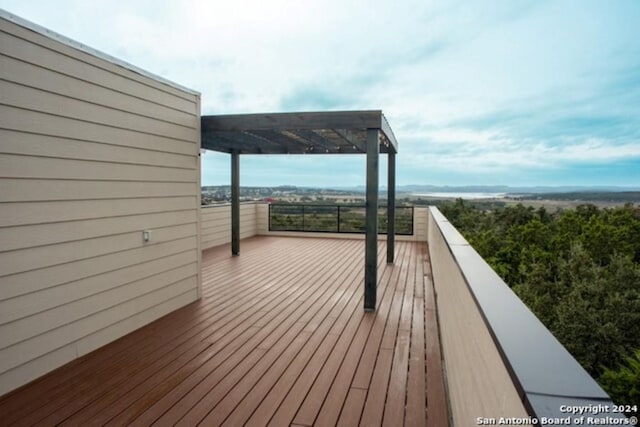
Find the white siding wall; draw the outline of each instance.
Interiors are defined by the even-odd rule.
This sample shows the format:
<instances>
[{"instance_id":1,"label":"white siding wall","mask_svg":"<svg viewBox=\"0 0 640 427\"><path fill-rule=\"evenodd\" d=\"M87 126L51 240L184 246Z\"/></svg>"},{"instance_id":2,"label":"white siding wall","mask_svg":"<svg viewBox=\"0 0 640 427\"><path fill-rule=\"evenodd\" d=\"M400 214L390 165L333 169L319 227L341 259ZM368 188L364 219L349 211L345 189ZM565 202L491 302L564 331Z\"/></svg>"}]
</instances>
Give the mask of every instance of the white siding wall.
<instances>
[{"instance_id":1,"label":"white siding wall","mask_svg":"<svg viewBox=\"0 0 640 427\"><path fill-rule=\"evenodd\" d=\"M0 18L0 395L197 299L200 290L199 201L200 95L168 84L98 56L84 52L54 36L45 36L4 13ZM144 229L151 229L151 242L144 243L141 234Z\"/></svg>"},{"instance_id":2,"label":"white siding wall","mask_svg":"<svg viewBox=\"0 0 640 427\"><path fill-rule=\"evenodd\" d=\"M429 207L414 207L414 237L416 241L427 241L429 213Z\"/></svg>"},{"instance_id":3,"label":"white siding wall","mask_svg":"<svg viewBox=\"0 0 640 427\"><path fill-rule=\"evenodd\" d=\"M231 205L221 205L219 206L206 206L201 209L202 225L201 229L202 237L202 250L231 242ZM250 237L258 234L257 213L257 209L261 206L268 206L259 204L249 203L240 205L240 235L241 239Z\"/></svg>"}]
</instances>

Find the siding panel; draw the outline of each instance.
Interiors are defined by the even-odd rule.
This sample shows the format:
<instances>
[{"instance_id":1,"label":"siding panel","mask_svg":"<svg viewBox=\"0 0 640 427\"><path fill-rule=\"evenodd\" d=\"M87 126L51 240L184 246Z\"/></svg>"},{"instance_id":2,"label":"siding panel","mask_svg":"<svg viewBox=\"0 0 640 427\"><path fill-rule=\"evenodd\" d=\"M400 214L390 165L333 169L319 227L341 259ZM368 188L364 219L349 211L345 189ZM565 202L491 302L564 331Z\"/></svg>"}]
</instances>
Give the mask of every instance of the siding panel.
<instances>
[{"instance_id":1,"label":"siding panel","mask_svg":"<svg viewBox=\"0 0 640 427\"><path fill-rule=\"evenodd\" d=\"M201 210L201 226L202 248L205 249L231 242L231 209L229 205L203 207ZM256 211L260 204L249 203L240 205L240 238L246 238L258 235L256 224L257 218Z\"/></svg>"},{"instance_id":2,"label":"siding panel","mask_svg":"<svg viewBox=\"0 0 640 427\"><path fill-rule=\"evenodd\" d=\"M118 198L122 199L139 198L168 197L191 196L195 198L197 194L195 186L191 183L151 182L128 182L116 181L110 182L106 186L104 181L86 180L22 179L10 179L6 178L0 180L0 192L3 197L3 202L31 202L75 200L112 199Z\"/></svg>"},{"instance_id":3,"label":"siding panel","mask_svg":"<svg viewBox=\"0 0 640 427\"><path fill-rule=\"evenodd\" d=\"M0 58L0 72L10 81L54 93L62 94L73 98L97 104L103 104L108 107L188 127L195 128L195 116L187 112L183 112L114 90L88 82L34 65L26 62L5 56Z\"/></svg>"},{"instance_id":4,"label":"siding panel","mask_svg":"<svg viewBox=\"0 0 640 427\"><path fill-rule=\"evenodd\" d=\"M5 252L0 259L0 270L4 276L31 270L98 256L119 251L137 248L142 244L142 233L137 231L129 233L116 234L82 240L35 247ZM187 237L196 236L197 231L194 223L151 230L151 242L144 244L148 246L162 242L175 240Z\"/></svg>"},{"instance_id":5,"label":"siding panel","mask_svg":"<svg viewBox=\"0 0 640 427\"><path fill-rule=\"evenodd\" d=\"M115 234L119 234L138 231L142 229L150 229L163 228L177 225L196 224L196 216L192 209L183 211L167 212L120 217L113 217L79 221L63 222L51 224L40 224L23 227L10 227L0 228L0 239L3 243L3 250L12 250L87 239Z\"/></svg>"},{"instance_id":6,"label":"siding panel","mask_svg":"<svg viewBox=\"0 0 640 427\"><path fill-rule=\"evenodd\" d=\"M98 162L64 159L4 154L0 154L0 178L80 179L90 176L94 180L149 181L194 182L193 170L177 168L133 165L116 163Z\"/></svg>"},{"instance_id":7,"label":"siding panel","mask_svg":"<svg viewBox=\"0 0 640 427\"><path fill-rule=\"evenodd\" d=\"M197 299L200 293L200 196L199 191L200 95L171 84L76 44L0 11L0 239L0 395ZM151 241L143 242L141 230L151 230Z\"/></svg>"},{"instance_id":8,"label":"siding panel","mask_svg":"<svg viewBox=\"0 0 640 427\"><path fill-rule=\"evenodd\" d=\"M90 141L173 153L193 155L194 144L182 141L177 141L169 137L136 132L131 130L77 120L14 107L0 104L0 128L14 130L22 132L40 134L84 141Z\"/></svg>"},{"instance_id":9,"label":"siding panel","mask_svg":"<svg viewBox=\"0 0 640 427\"><path fill-rule=\"evenodd\" d=\"M0 29L7 41L1 45L2 53L8 56L24 59L43 68L55 70L62 70L81 81L88 81L97 85L111 88L177 109L181 107L186 113L192 113L196 103L193 94L188 93L128 70L123 67L105 60L83 52L56 40L52 40L14 23L0 20Z\"/></svg>"},{"instance_id":10,"label":"siding panel","mask_svg":"<svg viewBox=\"0 0 640 427\"><path fill-rule=\"evenodd\" d=\"M193 236L183 239L117 252L102 256L96 257L29 271L0 278L2 285L0 289L0 300L6 299L81 279L105 274L121 268L132 266L152 260L161 258L186 251L193 250L196 246L196 240ZM197 256L194 249L193 254Z\"/></svg>"},{"instance_id":11,"label":"siding panel","mask_svg":"<svg viewBox=\"0 0 640 427\"><path fill-rule=\"evenodd\" d=\"M38 357L61 347L60 343L74 342L110 325L122 319L129 317L188 291L195 290L195 276L173 283L167 283L166 276L159 276L159 288L147 294L130 299L125 302L112 307L107 307L103 310L95 314L55 329L44 334L29 338L16 344L0 350L0 372L4 372L21 365L24 361L24 355L28 354L32 357Z\"/></svg>"},{"instance_id":12,"label":"siding panel","mask_svg":"<svg viewBox=\"0 0 640 427\"><path fill-rule=\"evenodd\" d=\"M196 137L194 128L180 126L159 120L150 119L146 117L78 100L53 93L6 81L0 80L0 91L3 95L2 102L19 108L66 117L91 123L96 123L156 135L163 135L184 141L193 141Z\"/></svg>"},{"instance_id":13,"label":"siding panel","mask_svg":"<svg viewBox=\"0 0 640 427\"><path fill-rule=\"evenodd\" d=\"M27 155L68 159L86 160L103 162L122 163L179 168L193 169L195 160L192 156L167 153L100 143L96 143L59 138L43 135L23 133L7 130L0 130L0 139L4 141L1 147L2 153Z\"/></svg>"},{"instance_id":14,"label":"siding panel","mask_svg":"<svg viewBox=\"0 0 640 427\"><path fill-rule=\"evenodd\" d=\"M38 291L38 298L34 298L30 293L22 295L6 300L0 301L0 323L3 324L34 315L71 302L107 291L145 278L162 271L169 271L190 263L195 255L195 251L188 251L136 264L116 270L84 278L59 285L55 285Z\"/></svg>"},{"instance_id":15,"label":"siding panel","mask_svg":"<svg viewBox=\"0 0 640 427\"><path fill-rule=\"evenodd\" d=\"M181 211L195 203L197 197L191 196L177 197L163 197L127 199L93 200L69 201L52 201L16 203L0 203L0 218L2 218L2 226L9 226L50 223L88 219L144 214L160 212ZM112 183L106 183L102 185L108 187Z\"/></svg>"},{"instance_id":16,"label":"siding panel","mask_svg":"<svg viewBox=\"0 0 640 427\"><path fill-rule=\"evenodd\" d=\"M94 314L99 310L118 306L134 298L138 298L156 290L159 286L175 283L185 278L195 276L197 268L196 262L168 270L158 269L158 273L135 282L130 283L84 298L59 305L49 310L28 316L4 325L0 325L0 334L3 338L0 348L6 348L29 338L36 336Z\"/></svg>"}]
</instances>

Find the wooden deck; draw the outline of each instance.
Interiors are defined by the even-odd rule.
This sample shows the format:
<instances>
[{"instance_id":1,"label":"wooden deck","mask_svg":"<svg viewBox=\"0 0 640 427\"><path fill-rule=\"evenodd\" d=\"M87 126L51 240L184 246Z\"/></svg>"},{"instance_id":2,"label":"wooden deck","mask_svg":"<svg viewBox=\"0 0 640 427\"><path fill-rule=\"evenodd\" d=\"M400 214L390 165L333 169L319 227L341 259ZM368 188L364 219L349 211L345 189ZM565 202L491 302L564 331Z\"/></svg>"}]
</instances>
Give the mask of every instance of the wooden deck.
<instances>
[{"instance_id":1,"label":"wooden deck","mask_svg":"<svg viewBox=\"0 0 640 427\"><path fill-rule=\"evenodd\" d=\"M385 264L385 246L381 241L377 312L363 312L363 240L258 237L242 241L240 257L231 257L228 246L205 251L203 259L204 298L69 364L0 399L0 425L198 425L367 425L447 425L447 419L430 266L425 243L398 242L395 266Z\"/></svg>"}]
</instances>

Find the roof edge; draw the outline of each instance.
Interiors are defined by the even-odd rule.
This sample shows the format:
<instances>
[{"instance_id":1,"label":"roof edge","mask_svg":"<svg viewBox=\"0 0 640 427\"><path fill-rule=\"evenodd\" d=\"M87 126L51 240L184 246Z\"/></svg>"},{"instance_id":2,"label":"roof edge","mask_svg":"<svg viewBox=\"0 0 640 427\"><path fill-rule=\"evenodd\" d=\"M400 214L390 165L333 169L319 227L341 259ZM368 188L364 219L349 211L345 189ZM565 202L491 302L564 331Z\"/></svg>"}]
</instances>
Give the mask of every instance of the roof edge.
<instances>
[{"instance_id":1,"label":"roof edge","mask_svg":"<svg viewBox=\"0 0 640 427\"><path fill-rule=\"evenodd\" d=\"M28 29L56 41L80 51L124 68L143 76L154 80L166 85L193 95L201 95L201 93L192 89L186 87L150 72L98 50L90 47L54 31L11 13L0 7L0 18L4 19L15 24Z\"/></svg>"}]
</instances>

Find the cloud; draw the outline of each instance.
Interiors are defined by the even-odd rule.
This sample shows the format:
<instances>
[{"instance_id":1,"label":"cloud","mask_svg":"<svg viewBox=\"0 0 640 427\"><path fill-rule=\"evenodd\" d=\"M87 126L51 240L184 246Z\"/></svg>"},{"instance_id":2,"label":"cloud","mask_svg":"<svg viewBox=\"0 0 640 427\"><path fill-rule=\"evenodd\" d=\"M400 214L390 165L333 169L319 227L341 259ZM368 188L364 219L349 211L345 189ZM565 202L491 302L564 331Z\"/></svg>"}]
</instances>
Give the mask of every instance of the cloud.
<instances>
[{"instance_id":1,"label":"cloud","mask_svg":"<svg viewBox=\"0 0 640 427\"><path fill-rule=\"evenodd\" d=\"M615 165L629 177L628 164L639 160L640 128L635 124L640 113L640 39L637 24L640 20L640 3L620 0L615 7L595 0L557 2L522 0L471 1L352 1L328 0L291 1L143 0L128 2L69 0L51 1L0 0L1 7L202 93L202 114L339 109L383 109L401 146L398 161L399 183L464 181L470 182L539 179L542 172L561 180L590 181L622 179ZM271 159L246 160L255 171L245 179L260 182L260 172L275 184L332 182L336 177L327 172L340 165L341 182L361 184L361 161L314 158L312 162ZM227 182L228 158L208 155L203 158L205 183Z\"/></svg>"}]
</instances>

